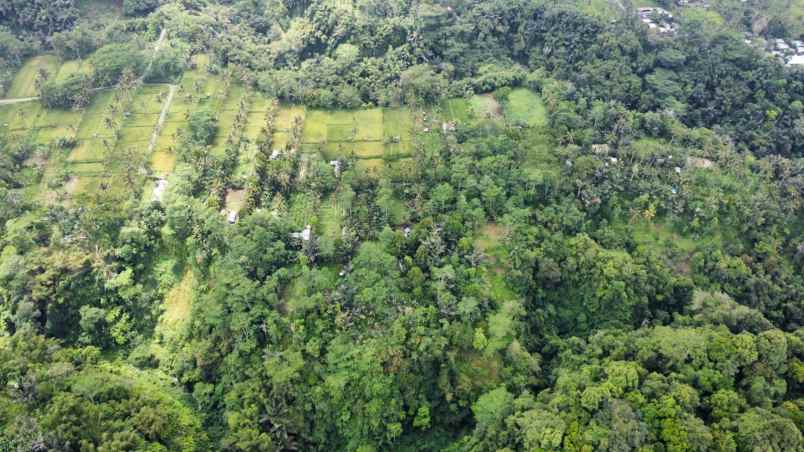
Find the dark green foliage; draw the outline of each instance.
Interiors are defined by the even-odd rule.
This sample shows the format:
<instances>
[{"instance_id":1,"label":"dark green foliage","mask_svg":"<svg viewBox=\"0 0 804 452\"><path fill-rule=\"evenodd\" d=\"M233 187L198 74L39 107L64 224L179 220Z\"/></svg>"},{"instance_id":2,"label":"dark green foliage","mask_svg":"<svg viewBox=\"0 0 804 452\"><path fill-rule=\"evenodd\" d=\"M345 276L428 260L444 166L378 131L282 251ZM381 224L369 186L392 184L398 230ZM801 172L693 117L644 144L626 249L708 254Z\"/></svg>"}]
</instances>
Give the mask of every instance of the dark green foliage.
<instances>
[{"instance_id":1,"label":"dark green foliage","mask_svg":"<svg viewBox=\"0 0 804 452\"><path fill-rule=\"evenodd\" d=\"M43 84L40 90L40 99L43 106L53 109L69 109L78 106L84 106L90 98L91 79L83 74L73 74L61 80L52 79Z\"/></svg>"},{"instance_id":2,"label":"dark green foliage","mask_svg":"<svg viewBox=\"0 0 804 452\"><path fill-rule=\"evenodd\" d=\"M174 80L182 74L186 67L188 56L188 50L186 46L176 46L166 47L160 50L154 57L145 76L146 82L169 82Z\"/></svg>"},{"instance_id":3,"label":"dark green foliage","mask_svg":"<svg viewBox=\"0 0 804 452\"><path fill-rule=\"evenodd\" d=\"M201 145L208 145L212 143L217 133L218 126L216 117L214 112L210 110L204 109L192 113L189 118L188 123L189 138L193 143Z\"/></svg>"},{"instance_id":4,"label":"dark green foliage","mask_svg":"<svg viewBox=\"0 0 804 452\"><path fill-rule=\"evenodd\" d=\"M149 13L158 7L160 3L160 0L123 0L123 14L127 16L141 16Z\"/></svg>"},{"instance_id":5,"label":"dark green foliage","mask_svg":"<svg viewBox=\"0 0 804 452\"><path fill-rule=\"evenodd\" d=\"M0 398L0 418L5 423L0 435L0 443L16 450L29 450L39 448L70 451L90 450L162 449L187 451L206 450L205 437L198 422L180 401L167 395L163 388L155 387L144 378L140 380L132 370L111 368L99 363L99 350L92 347L77 349L61 348L55 341L31 334L19 334L12 338L0 338L0 381L9 389Z\"/></svg>"},{"instance_id":6,"label":"dark green foliage","mask_svg":"<svg viewBox=\"0 0 804 452\"><path fill-rule=\"evenodd\" d=\"M56 32L69 28L78 18L79 13L74 0L3 0L0 4L0 23L20 31L33 32L45 35L50 35Z\"/></svg>"},{"instance_id":7,"label":"dark green foliage","mask_svg":"<svg viewBox=\"0 0 804 452\"><path fill-rule=\"evenodd\" d=\"M144 67L144 59L139 49L129 44L109 44L100 48L91 55L90 60L93 70L93 81L96 87L107 87L113 85L119 81L123 75L125 71L130 70L136 75L140 73Z\"/></svg>"},{"instance_id":8,"label":"dark green foliage","mask_svg":"<svg viewBox=\"0 0 804 452\"><path fill-rule=\"evenodd\" d=\"M265 1L123 2L124 17L83 22L53 35L52 46L61 58L90 58L94 85L114 90L103 109L105 129L45 146L47 133L70 125L44 123L53 107L81 106L89 85L83 77L54 78L42 86L42 108L35 104L0 109L9 130L0 134L0 449L106 450L517 451L522 450L783 451L804 449L804 236L802 232L804 193L802 74L764 57L732 31L746 25L729 10L754 11L737 0L718 2L711 8L674 10L680 29L672 39L648 32L629 8L603 2L483 1ZM144 137L120 163L121 125L148 124L165 101L166 86L139 90L140 82L179 83L157 142L161 156L176 155L176 167L153 175ZM367 112L317 111L312 108L399 107L369 112L379 130L339 122L321 131L347 144L359 130L395 153L378 160L329 149L310 138L324 115L350 122ZM105 146L104 175L78 177L73 152L88 144ZM0 59L17 64L36 46L16 31L0 31ZM779 19L776 2L764 34L790 33L795 24ZM169 36L157 53L151 45L163 28ZM77 182L92 187L80 195L71 194ZM170 188L156 202L151 186Z\"/></svg>"}]
</instances>

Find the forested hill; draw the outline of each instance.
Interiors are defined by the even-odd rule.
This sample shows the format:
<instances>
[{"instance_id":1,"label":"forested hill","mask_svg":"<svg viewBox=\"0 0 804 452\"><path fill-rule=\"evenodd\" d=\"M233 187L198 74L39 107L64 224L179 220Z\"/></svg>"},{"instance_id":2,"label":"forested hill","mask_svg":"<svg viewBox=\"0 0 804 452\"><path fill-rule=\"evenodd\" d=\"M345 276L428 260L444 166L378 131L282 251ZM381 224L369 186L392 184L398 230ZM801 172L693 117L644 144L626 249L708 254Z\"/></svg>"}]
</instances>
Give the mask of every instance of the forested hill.
<instances>
[{"instance_id":1,"label":"forested hill","mask_svg":"<svg viewBox=\"0 0 804 452\"><path fill-rule=\"evenodd\" d=\"M804 451L804 63L804 2L800 0L565 0L0 0L0 451L592 451Z\"/></svg>"}]
</instances>

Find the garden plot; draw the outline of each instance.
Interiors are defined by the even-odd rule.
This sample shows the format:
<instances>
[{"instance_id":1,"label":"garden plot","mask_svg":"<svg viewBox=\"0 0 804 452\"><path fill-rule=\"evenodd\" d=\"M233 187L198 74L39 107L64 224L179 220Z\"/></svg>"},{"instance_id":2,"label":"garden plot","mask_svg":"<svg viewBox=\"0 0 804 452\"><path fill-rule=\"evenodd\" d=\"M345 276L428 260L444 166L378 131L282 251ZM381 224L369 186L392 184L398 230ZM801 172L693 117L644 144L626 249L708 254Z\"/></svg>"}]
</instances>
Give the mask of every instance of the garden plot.
<instances>
[{"instance_id":1,"label":"garden plot","mask_svg":"<svg viewBox=\"0 0 804 452\"><path fill-rule=\"evenodd\" d=\"M334 241L341 238L343 225L345 218L345 209L334 194L322 204L319 210L319 222L316 232L322 236Z\"/></svg>"},{"instance_id":2,"label":"garden plot","mask_svg":"<svg viewBox=\"0 0 804 452\"><path fill-rule=\"evenodd\" d=\"M244 134L250 141L255 142L259 138L267 119L267 111L252 111L248 113L247 124L244 131Z\"/></svg>"},{"instance_id":3,"label":"garden plot","mask_svg":"<svg viewBox=\"0 0 804 452\"><path fill-rule=\"evenodd\" d=\"M57 57L53 55L41 55L29 59L18 72L6 94L6 98L24 98L37 96L37 92L35 84L36 77L40 70L44 70L49 76L55 76L59 70L59 61Z\"/></svg>"},{"instance_id":4,"label":"garden plot","mask_svg":"<svg viewBox=\"0 0 804 452\"><path fill-rule=\"evenodd\" d=\"M504 114L507 119L515 122L527 124L532 127L545 126L547 123L547 114L546 109L540 96L529 89L521 88L511 91L504 105Z\"/></svg>"},{"instance_id":5,"label":"garden plot","mask_svg":"<svg viewBox=\"0 0 804 452\"><path fill-rule=\"evenodd\" d=\"M320 150L326 159L346 158L353 155L359 159L385 158L384 129L384 113L382 109L369 109L371 110L340 111L307 110L302 137L303 150Z\"/></svg>"},{"instance_id":6,"label":"garden plot","mask_svg":"<svg viewBox=\"0 0 804 452\"><path fill-rule=\"evenodd\" d=\"M441 113L444 119L448 121L452 121L460 123L469 123L472 119L472 108L470 102L464 98L456 98L452 99L448 99L443 101L440 106Z\"/></svg>"},{"instance_id":7,"label":"garden plot","mask_svg":"<svg viewBox=\"0 0 804 452\"><path fill-rule=\"evenodd\" d=\"M77 131L80 125L83 114L83 110L68 110L46 109L42 109L41 114L37 116L35 127L38 129L56 127L67 127L75 129Z\"/></svg>"},{"instance_id":8,"label":"garden plot","mask_svg":"<svg viewBox=\"0 0 804 452\"><path fill-rule=\"evenodd\" d=\"M56 80L62 81L73 75L78 74L91 75L92 71L92 67L87 60L71 60L63 63L56 74Z\"/></svg>"},{"instance_id":9,"label":"garden plot","mask_svg":"<svg viewBox=\"0 0 804 452\"><path fill-rule=\"evenodd\" d=\"M112 131L104 122L107 110L112 102L114 94L112 91L103 91L94 96L89 106L84 113L78 130L77 137L79 140L102 137L112 137Z\"/></svg>"},{"instance_id":10,"label":"garden plot","mask_svg":"<svg viewBox=\"0 0 804 452\"><path fill-rule=\"evenodd\" d=\"M104 144L104 138L97 138L95 139L88 139L79 141L77 145L73 148L66 161L73 163L84 162L102 162L106 153L107 146L112 146L111 142L107 140Z\"/></svg>"},{"instance_id":11,"label":"garden plot","mask_svg":"<svg viewBox=\"0 0 804 452\"><path fill-rule=\"evenodd\" d=\"M30 132L34 127L36 120L40 117L42 110L38 102L28 102L9 105L0 106L0 127L4 130L16 135L23 135Z\"/></svg>"},{"instance_id":12,"label":"garden plot","mask_svg":"<svg viewBox=\"0 0 804 452\"><path fill-rule=\"evenodd\" d=\"M412 144L413 140L414 124L413 117L410 110L402 108L396 108L394 109L385 109L383 113L383 140L385 144L385 157L392 159L410 155L413 148Z\"/></svg>"},{"instance_id":13,"label":"garden plot","mask_svg":"<svg viewBox=\"0 0 804 452\"><path fill-rule=\"evenodd\" d=\"M502 108L499 103L492 94L473 95L470 101L470 107L473 115L476 119L485 120L498 120L502 119Z\"/></svg>"},{"instance_id":14,"label":"garden plot","mask_svg":"<svg viewBox=\"0 0 804 452\"><path fill-rule=\"evenodd\" d=\"M132 105L130 111L133 114L154 114L158 115L161 111L165 101L168 96L170 90L170 86L165 84L156 84L152 85L145 85L140 88Z\"/></svg>"}]
</instances>

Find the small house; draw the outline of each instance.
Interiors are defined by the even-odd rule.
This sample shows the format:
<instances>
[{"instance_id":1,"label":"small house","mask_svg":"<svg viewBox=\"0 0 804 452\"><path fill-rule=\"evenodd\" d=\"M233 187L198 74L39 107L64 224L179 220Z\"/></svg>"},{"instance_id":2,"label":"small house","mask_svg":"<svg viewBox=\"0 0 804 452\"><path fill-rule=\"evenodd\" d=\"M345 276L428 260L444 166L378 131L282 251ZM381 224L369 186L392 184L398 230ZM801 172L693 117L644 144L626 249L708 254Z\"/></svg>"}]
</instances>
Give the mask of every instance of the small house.
<instances>
[{"instance_id":1,"label":"small house","mask_svg":"<svg viewBox=\"0 0 804 452\"><path fill-rule=\"evenodd\" d=\"M238 211L230 210L227 213L227 220L229 224L234 224L238 221L239 217Z\"/></svg>"},{"instance_id":2,"label":"small house","mask_svg":"<svg viewBox=\"0 0 804 452\"><path fill-rule=\"evenodd\" d=\"M305 242L310 241L312 237L312 230L311 225L307 225L304 230L290 234L291 238Z\"/></svg>"}]
</instances>

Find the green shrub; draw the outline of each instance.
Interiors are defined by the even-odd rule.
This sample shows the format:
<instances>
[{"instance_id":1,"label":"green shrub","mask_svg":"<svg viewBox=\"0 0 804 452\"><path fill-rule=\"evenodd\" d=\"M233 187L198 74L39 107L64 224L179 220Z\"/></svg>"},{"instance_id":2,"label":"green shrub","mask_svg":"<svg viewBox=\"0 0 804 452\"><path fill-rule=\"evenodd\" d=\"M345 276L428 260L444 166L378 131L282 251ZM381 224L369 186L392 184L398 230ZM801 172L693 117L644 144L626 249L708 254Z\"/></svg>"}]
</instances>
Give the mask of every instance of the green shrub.
<instances>
[{"instance_id":1,"label":"green shrub","mask_svg":"<svg viewBox=\"0 0 804 452\"><path fill-rule=\"evenodd\" d=\"M142 72L144 64L144 59L140 50L129 44L109 44L96 51L90 58L90 62L94 70L93 77L95 85L99 87L110 86L118 82L125 71L129 69L138 75Z\"/></svg>"},{"instance_id":2,"label":"green shrub","mask_svg":"<svg viewBox=\"0 0 804 452\"><path fill-rule=\"evenodd\" d=\"M77 106L85 105L89 98L89 89L91 84L89 78L83 74L73 74L62 80L51 79L42 85L40 93L40 100L44 107L54 109L68 109Z\"/></svg>"}]
</instances>

